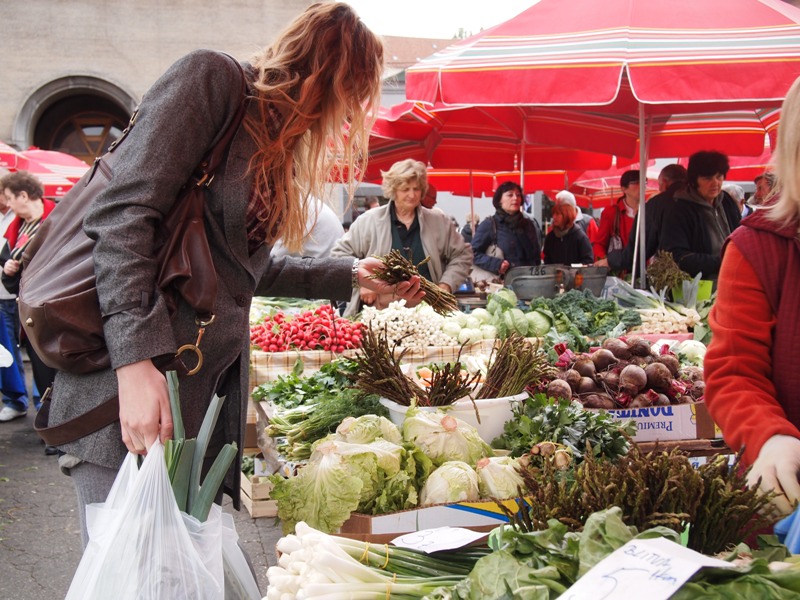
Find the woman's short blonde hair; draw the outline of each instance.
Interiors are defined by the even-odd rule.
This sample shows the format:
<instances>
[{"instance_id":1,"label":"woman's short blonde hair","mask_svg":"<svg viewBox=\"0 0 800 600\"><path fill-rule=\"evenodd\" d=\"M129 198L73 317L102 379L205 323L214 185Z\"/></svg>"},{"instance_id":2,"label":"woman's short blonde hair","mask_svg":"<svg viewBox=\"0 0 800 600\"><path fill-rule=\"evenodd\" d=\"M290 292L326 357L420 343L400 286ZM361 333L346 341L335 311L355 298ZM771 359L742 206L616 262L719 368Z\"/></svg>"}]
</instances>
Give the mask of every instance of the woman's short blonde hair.
<instances>
[{"instance_id":1,"label":"woman's short blonde hair","mask_svg":"<svg viewBox=\"0 0 800 600\"><path fill-rule=\"evenodd\" d=\"M427 170L425 164L419 161L412 159L406 159L393 164L388 171L381 171L382 178L382 188L384 196L392 200L396 198L396 191L401 187L411 182L417 182L421 188L421 198L426 194L428 185L427 180Z\"/></svg>"},{"instance_id":2,"label":"woman's short blonde hair","mask_svg":"<svg viewBox=\"0 0 800 600\"><path fill-rule=\"evenodd\" d=\"M782 105L780 125L778 129L777 146L772 158L776 181L767 199L778 195L778 199L773 206L764 207L769 213L770 218L780 223L795 220L800 220L800 77L792 85Z\"/></svg>"}]
</instances>

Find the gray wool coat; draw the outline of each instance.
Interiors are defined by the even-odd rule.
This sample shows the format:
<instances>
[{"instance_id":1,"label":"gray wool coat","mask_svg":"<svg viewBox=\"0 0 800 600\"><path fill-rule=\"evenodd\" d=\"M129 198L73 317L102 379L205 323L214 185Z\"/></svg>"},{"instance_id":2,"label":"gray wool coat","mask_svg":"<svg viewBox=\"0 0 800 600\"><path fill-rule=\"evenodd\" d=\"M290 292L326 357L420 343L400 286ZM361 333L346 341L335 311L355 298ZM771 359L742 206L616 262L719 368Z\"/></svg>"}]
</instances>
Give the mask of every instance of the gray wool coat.
<instances>
[{"instance_id":1,"label":"gray wool coat","mask_svg":"<svg viewBox=\"0 0 800 600\"><path fill-rule=\"evenodd\" d=\"M229 57L213 51L196 51L175 62L143 97L135 127L121 145L112 180L87 213L83 228L96 242L94 253L98 293L103 314L112 313L114 306L138 300L146 292L156 299L150 306L113 314L105 319L104 330L113 368L85 375L58 373L54 384L49 425L54 425L79 415L118 393L114 368L164 354L174 354L181 345L195 342L198 334L193 311L183 303L171 318L154 285L157 266L153 257L153 227L168 212L181 186L186 182L208 149L221 137L241 102L241 73ZM270 262L270 248L265 246L249 256L246 233L246 210L253 180L246 170L256 147L250 135L240 127L207 193L205 224L219 284L214 323L208 327L200 346L204 354L204 365L197 375L180 379L181 408L188 438L196 436L213 393L226 397L211 454L227 441L235 441L241 450L249 391L249 308L253 294L344 300L350 298L352 259L288 259ZM94 434L60 448L69 454L101 466L118 469L126 454L118 421ZM238 508L241 452L226 479L226 487ZM247 109L256 110L255 101Z\"/></svg>"}]
</instances>

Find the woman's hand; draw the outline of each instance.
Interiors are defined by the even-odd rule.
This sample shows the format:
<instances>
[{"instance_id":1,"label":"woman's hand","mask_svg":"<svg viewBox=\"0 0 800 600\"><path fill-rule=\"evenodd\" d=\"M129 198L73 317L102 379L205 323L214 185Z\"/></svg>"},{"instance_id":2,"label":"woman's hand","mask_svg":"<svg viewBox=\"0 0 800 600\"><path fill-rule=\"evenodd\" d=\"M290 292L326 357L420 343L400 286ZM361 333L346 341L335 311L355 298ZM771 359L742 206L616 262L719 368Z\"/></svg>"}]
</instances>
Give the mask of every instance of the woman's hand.
<instances>
[{"instance_id":1,"label":"woman's hand","mask_svg":"<svg viewBox=\"0 0 800 600\"><path fill-rule=\"evenodd\" d=\"M510 264L507 260L503 260L499 269L499 273L500 275L504 275L508 270L510 266Z\"/></svg>"},{"instance_id":2,"label":"woman's hand","mask_svg":"<svg viewBox=\"0 0 800 600\"><path fill-rule=\"evenodd\" d=\"M359 261L358 276L359 284L362 288L366 288L376 293L377 296L382 296L391 297L392 300L398 300L402 299L406 301L406 306L411 307L416 306L421 301L425 294L420 288L420 276L415 276L407 281L401 282L395 285L391 285L379 279L370 279L369 277L379 269L383 268L384 264L379 258L369 257Z\"/></svg>"},{"instance_id":3,"label":"woman's hand","mask_svg":"<svg viewBox=\"0 0 800 600\"><path fill-rule=\"evenodd\" d=\"M593 266L598 267L609 267L607 258L603 258L598 260L593 263Z\"/></svg>"},{"instance_id":4,"label":"woman's hand","mask_svg":"<svg viewBox=\"0 0 800 600\"><path fill-rule=\"evenodd\" d=\"M784 516L792 512L800 497L800 483L798 483L798 473L800 469L800 439L785 435L775 435L767 440L762 447L756 460L747 476L747 483L751 486L756 485L760 479L759 488L765 492L773 491L781 495L773 499L773 503Z\"/></svg>"},{"instance_id":5,"label":"woman's hand","mask_svg":"<svg viewBox=\"0 0 800 600\"><path fill-rule=\"evenodd\" d=\"M136 454L146 454L147 450L158 439L164 442L173 436L173 424L166 378L149 359L121 367L116 370L119 390L120 420L123 441L130 452Z\"/></svg>"},{"instance_id":6,"label":"woman's hand","mask_svg":"<svg viewBox=\"0 0 800 600\"><path fill-rule=\"evenodd\" d=\"M437 284L437 288L438 287L444 291L450 293L452 293L452 289L450 285L446 283L441 282Z\"/></svg>"},{"instance_id":7,"label":"woman's hand","mask_svg":"<svg viewBox=\"0 0 800 600\"><path fill-rule=\"evenodd\" d=\"M374 305L378 296L376 293L361 286L360 291L360 297L362 304L369 306Z\"/></svg>"},{"instance_id":8,"label":"woman's hand","mask_svg":"<svg viewBox=\"0 0 800 600\"><path fill-rule=\"evenodd\" d=\"M3 269L3 273L8 276L11 277L15 275L19 272L20 268L20 263L18 260L10 259L4 263Z\"/></svg>"}]
</instances>

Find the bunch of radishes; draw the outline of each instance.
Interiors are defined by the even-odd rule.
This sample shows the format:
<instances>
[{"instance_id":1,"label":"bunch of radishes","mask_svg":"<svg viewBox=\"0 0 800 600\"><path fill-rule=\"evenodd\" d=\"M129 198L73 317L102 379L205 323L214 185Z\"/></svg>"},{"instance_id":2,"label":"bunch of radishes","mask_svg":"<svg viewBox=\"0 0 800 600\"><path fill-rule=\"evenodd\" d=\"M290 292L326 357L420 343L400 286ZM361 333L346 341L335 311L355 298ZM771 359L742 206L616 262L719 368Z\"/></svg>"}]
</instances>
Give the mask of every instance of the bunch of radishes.
<instances>
[{"instance_id":1,"label":"bunch of radishes","mask_svg":"<svg viewBox=\"0 0 800 600\"><path fill-rule=\"evenodd\" d=\"M692 366L682 366L676 355L665 345L657 355L646 340L637 337L607 338L600 348L588 353L577 355L563 347L556 349L559 356L557 364L563 370L548 384L547 393L551 397L577 399L587 408L613 409L618 408L637 408L696 402L701 399L705 391L702 369Z\"/></svg>"}]
</instances>

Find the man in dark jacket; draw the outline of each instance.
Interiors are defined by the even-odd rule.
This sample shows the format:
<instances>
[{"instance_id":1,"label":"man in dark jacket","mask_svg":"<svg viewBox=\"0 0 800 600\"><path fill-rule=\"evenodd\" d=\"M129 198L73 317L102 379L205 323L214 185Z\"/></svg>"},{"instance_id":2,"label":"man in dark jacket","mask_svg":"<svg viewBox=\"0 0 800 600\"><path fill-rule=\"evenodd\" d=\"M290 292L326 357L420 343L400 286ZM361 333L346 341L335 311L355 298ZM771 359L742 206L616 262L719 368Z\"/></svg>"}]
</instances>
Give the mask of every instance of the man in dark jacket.
<instances>
[{"instance_id":1,"label":"man in dark jacket","mask_svg":"<svg viewBox=\"0 0 800 600\"><path fill-rule=\"evenodd\" d=\"M659 193L647 201L645 210L646 260L650 259L660 247L660 239L661 227L667 213L674 204L674 195L685 188L687 183L687 170L679 164L669 164L662 169L658 177ZM626 246L622 249L609 252L607 257L596 262L594 266L607 266L614 271L631 271L633 264L634 250L636 246L636 241L638 218L637 214Z\"/></svg>"},{"instance_id":2,"label":"man in dark jacket","mask_svg":"<svg viewBox=\"0 0 800 600\"><path fill-rule=\"evenodd\" d=\"M714 151L700 151L690 157L688 167L688 184L686 190L677 192L672 210L667 211L660 232L660 244L663 249L670 252L680 268L693 277L700 273L705 280L716 280L721 262L721 249L727 236L740 225L741 215L736 202L721 189L729 167L728 156Z\"/></svg>"}]
</instances>

